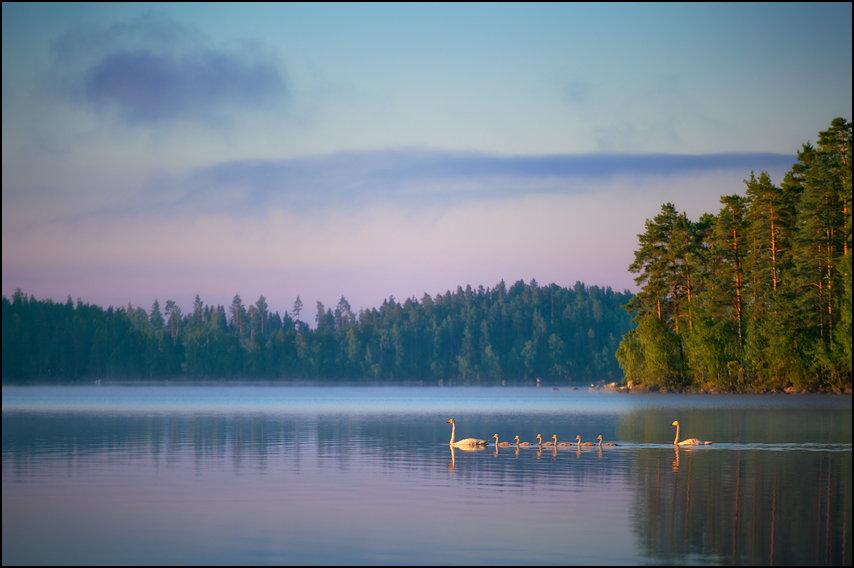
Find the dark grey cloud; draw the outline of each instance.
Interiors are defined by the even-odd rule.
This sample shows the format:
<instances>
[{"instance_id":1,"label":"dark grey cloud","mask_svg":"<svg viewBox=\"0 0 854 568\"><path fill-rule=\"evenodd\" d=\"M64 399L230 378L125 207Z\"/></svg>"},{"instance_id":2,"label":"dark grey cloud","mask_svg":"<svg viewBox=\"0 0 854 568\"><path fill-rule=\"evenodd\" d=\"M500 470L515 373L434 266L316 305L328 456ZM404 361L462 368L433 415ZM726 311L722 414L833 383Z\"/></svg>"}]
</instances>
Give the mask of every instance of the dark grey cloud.
<instances>
[{"instance_id":1,"label":"dark grey cloud","mask_svg":"<svg viewBox=\"0 0 854 568\"><path fill-rule=\"evenodd\" d=\"M115 25L105 30L76 30L65 35L53 44L58 63L70 76L64 85L78 100L98 110L115 110L126 122L147 124L175 120L214 121L226 118L239 110L269 106L285 99L288 92L286 81L273 57L252 46L229 48L212 46L194 29L155 15L149 15L136 20Z\"/></svg>"},{"instance_id":2,"label":"dark grey cloud","mask_svg":"<svg viewBox=\"0 0 854 568\"><path fill-rule=\"evenodd\" d=\"M787 171L795 161L795 156L768 153L688 155L657 154L637 155L601 154L526 156L505 156L455 152L398 150L351 152L301 159L233 161L199 169L181 178L158 179L146 188L144 200L176 215L221 212L252 215L274 208L303 210L329 206L355 206L388 201L417 205L452 204L464 199L490 199L541 193L578 193L619 176L645 179L723 171L735 172L745 179L751 170L777 172Z\"/></svg>"}]
</instances>

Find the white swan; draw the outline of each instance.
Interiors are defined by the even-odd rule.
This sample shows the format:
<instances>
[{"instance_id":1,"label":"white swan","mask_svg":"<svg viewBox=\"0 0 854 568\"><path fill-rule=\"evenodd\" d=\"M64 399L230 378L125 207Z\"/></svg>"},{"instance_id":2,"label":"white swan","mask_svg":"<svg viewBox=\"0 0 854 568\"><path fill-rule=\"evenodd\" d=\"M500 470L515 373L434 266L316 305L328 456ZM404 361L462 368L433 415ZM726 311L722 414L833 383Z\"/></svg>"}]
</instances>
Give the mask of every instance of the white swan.
<instances>
[{"instance_id":1,"label":"white swan","mask_svg":"<svg viewBox=\"0 0 854 568\"><path fill-rule=\"evenodd\" d=\"M679 441L680 426L678 421L674 421L671 425L677 427L676 437L674 440L674 444L678 446L685 446L706 445L710 445L713 443L710 441L704 441L699 439L693 438L681 441Z\"/></svg>"},{"instance_id":2,"label":"white swan","mask_svg":"<svg viewBox=\"0 0 854 568\"><path fill-rule=\"evenodd\" d=\"M604 443L603 445L603 440L602 435L599 435L597 439L599 440L599 442L598 446L617 446L620 444L612 443Z\"/></svg>"},{"instance_id":3,"label":"white swan","mask_svg":"<svg viewBox=\"0 0 854 568\"><path fill-rule=\"evenodd\" d=\"M484 446L488 445L488 441L471 438L464 439L457 442L454 441L455 435L455 421L452 419L446 422L452 424L452 433L450 441L450 445L456 447L465 447Z\"/></svg>"},{"instance_id":4,"label":"white swan","mask_svg":"<svg viewBox=\"0 0 854 568\"><path fill-rule=\"evenodd\" d=\"M581 440L580 435L578 435L576 439L578 443L578 446L592 446L597 445L591 442L582 443Z\"/></svg>"},{"instance_id":5,"label":"white swan","mask_svg":"<svg viewBox=\"0 0 854 568\"><path fill-rule=\"evenodd\" d=\"M557 436L555 435L553 435L554 443L555 446L568 446L573 445L567 442L557 443Z\"/></svg>"}]
</instances>

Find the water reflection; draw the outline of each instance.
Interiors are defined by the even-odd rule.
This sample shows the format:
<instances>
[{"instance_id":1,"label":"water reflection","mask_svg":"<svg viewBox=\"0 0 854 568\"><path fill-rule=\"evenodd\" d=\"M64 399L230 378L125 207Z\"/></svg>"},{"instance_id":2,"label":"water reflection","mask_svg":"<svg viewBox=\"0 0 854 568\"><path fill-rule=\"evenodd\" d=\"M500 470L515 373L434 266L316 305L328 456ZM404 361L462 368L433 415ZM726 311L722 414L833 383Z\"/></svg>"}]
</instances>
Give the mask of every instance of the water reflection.
<instances>
[{"instance_id":1,"label":"water reflection","mask_svg":"<svg viewBox=\"0 0 854 568\"><path fill-rule=\"evenodd\" d=\"M851 451L801 452L767 452L751 450L721 451L677 448L638 452L637 482L633 510L636 531L645 556L658 562L692 562L701 560L737 564L785 564L806 565L850 563Z\"/></svg>"},{"instance_id":2,"label":"water reflection","mask_svg":"<svg viewBox=\"0 0 854 568\"><path fill-rule=\"evenodd\" d=\"M775 408L720 410L641 407L631 411L584 413L483 412L465 417L465 435L496 432L500 439L534 439L537 431L556 432L557 439L594 439L599 432L620 447L523 445L456 448L449 445L445 413L249 412L127 412L3 410L3 563L215 562L220 563L606 563L847 564L851 562L851 409L843 405L807 409ZM674 447L671 423L676 417L693 435L715 440L715 445L689 448Z\"/></svg>"}]
</instances>

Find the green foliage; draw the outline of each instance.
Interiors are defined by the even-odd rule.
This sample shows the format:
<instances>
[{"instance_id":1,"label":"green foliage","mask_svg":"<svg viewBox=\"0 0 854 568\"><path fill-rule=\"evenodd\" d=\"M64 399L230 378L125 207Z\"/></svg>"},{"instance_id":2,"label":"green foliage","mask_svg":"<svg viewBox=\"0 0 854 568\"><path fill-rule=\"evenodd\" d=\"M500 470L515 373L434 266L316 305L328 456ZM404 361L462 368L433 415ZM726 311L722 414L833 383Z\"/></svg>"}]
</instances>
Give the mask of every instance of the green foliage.
<instances>
[{"instance_id":1,"label":"green foliage","mask_svg":"<svg viewBox=\"0 0 854 568\"><path fill-rule=\"evenodd\" d=\"M165 322L160 310L159 303L156 298L153 304L149 319L149 325L153 331L160 332L163 328Z\"/></svg>"},{"instance_id":2,"label":"green foliage","mask_svg":"<svg viewBox=\"0 0 854 568\"><path fill-rule=\"evenodd\" d=\"M669 202L647 226L629 270L640 275L635 281L643 288L625 307L634 314L638 329L625 336L616 354L626 379L666 387L677 385L727 390L810 389L851 389L851 124L839 117L826 132L820 132L818 148L805 144L780 188L774 186L766 171L745 181L746 196L733 195L721 197L722 208L717 215L705 214L693 224Z\"/></svg>"},{"instance_id":3,"label":"green foliage","mask_svg":"<svg viewBox=\"0 0 854 568\"><path fill-rule=\"evenodd\" d=\"M739 387L733 381L736 377L731 376L729 362L740 363L740 353L737 330L732 320L712 317L704 313L700 313L696 318L692 332L688 334L686 341L688 365L692 373L693 380L702 385L712 388L726 390Z\"/></svg>"},{"instance_id":4,"label":"green foliage","mask_svg":"<svg viewBox=\"0 0 854 568\"><path fill-rule=\"evenodd\" d=\"M184 316L172 300L167 302L167 319L154 326L145 311L131 307L103 312L99 307L30 300L19 291L11 300L3 298L3 377L12 380L181 377L201 379L234 378L275 379L279 378L364 379L375 381L442 380L474 384L507 381L511 383L538 378L565 381L618 380L621 375L614 353L618 345L616 338L628 332L632 322L621 307L632 295L577 283L572 289L519 281L508 289L502 281L493 289L466 287L432 297L427 294L419 301L412 297L401 304L391 297L378 308L354 314L343 295L334 311L317 302L316 328L269 311L264 296L246 310L238 293L227 310L222 306L206 306L197 295L191 314ZM47 353L55 353L55 359L76 361L74 368L52 362L40 363ZM155 302L151 319L157 319L160 304ZM41 311L51 312L48 318L33 318Z\"/></svg>"},{"instance_id":5,"label":"green foliage","mask_svg":"<svg viewBox=\"0 0 854 568\"><path fill-rule=\"evenodd\" d=\"M852 263L850 254L843 257L839 265L839 270L843 287L839 303L840 316L834 336L835 340L834 351L834 364L837 368L840 376L851 376L852 370Z\"/></svg>"},{"instance_id":6,"label":"green foliage","mask_svg":"<svg viewBox=\"0 0 854 568\"><path fill-rule=\"evenodd\" d=\"M682 366L680 358L679 338L655 315L649 315L641 318L636 329L626 336L617 351L616 356L627 380L643 383L655 384L667 388L676 388L682 386Z\"/></svg>"}]
</instances>

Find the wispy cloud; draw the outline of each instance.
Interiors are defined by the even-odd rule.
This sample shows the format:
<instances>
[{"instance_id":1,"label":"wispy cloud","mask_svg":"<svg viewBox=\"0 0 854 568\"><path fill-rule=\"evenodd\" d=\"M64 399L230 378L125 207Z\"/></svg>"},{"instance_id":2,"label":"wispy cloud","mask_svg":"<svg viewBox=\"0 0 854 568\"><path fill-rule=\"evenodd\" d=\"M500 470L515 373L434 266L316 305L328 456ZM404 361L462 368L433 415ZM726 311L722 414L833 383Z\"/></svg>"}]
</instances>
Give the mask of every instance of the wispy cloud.
<instances>
[{"instance_id":1,"label":"wispy cloud","mask_svg":"<svg viewBox=\"0 0 854 568\"><path fill-rule=\"evenodd\" d=\"M597 182L607 182L618 177L656 178L723 171L735 171L746 177L751 170L786 171L795 160L794 156L762 153L742 154L678 155L662 154L634 155L602 154L527 156L506 156L444 151L387 150L364 152L348 152L302 159L234 161L197 169L185 176L157 179L145 188L142 200L179 215L227 211L232 214L260 214L272 207L303 210L324 207L358 206L382 202L418 205L449 205L472 199L493 199L540 194L572 194L594 190ZM132 210L139 211L143 203L135 203Z\"/></svg>"},{"instance_id":2,"label":"wispy cloud","mask_svg":"<svg viewBox=\"0 0 854 568\"><path fill-rule=\"evenodd\" d=\"M114 110L123 121L135 124L153 124L176 120L215 122L231 116L235 111L250 108L266 108L288 96L287 82L273 57L248 44L232 48L211 45L194 29L155 15L148 15L132 21L116 24L104 30L77 30L64 35L53 45L58 65L65 69L63 85L67 94L98 111Z\"/></svg>"},{"instance_id":3,"label":"wispy cloud","mask_svg":"<svg viewBox=\"0 0 854 568\"><path fill-rule=\"evenodd\" d=\"M741 181L752 170L769 170L775 180L792 165L795 157L775 154L506 156L446 151L388 150L342 153L301 159L232 161L199 168L184 175L162 175L112 201L111 207L92 200L84 213L69 214L46 201L40 204L41 221L16 225L4 223L4 291L12 292L28 275L39 274L43 287L26 285L29 292L43 295L53 282L62 282L70 292L98 287L108 303L150 302L152 296L169 294L188 304L200 289L217 302L227 302L237 289L249 296L278 294L287 299L310 292L326 302L345 293L354 305L374 306L389 294L401 297L439 292L462 283L493 285L499 280L536 277L539 281L604 283L619 288L632 286L627 269L645 218L655 216L661 203L673 202L691 218L718 210L720 195L744 190Z\"/></svg>"}]
</instances>

